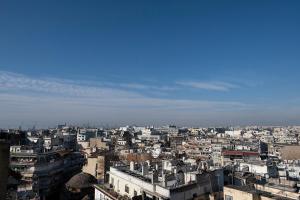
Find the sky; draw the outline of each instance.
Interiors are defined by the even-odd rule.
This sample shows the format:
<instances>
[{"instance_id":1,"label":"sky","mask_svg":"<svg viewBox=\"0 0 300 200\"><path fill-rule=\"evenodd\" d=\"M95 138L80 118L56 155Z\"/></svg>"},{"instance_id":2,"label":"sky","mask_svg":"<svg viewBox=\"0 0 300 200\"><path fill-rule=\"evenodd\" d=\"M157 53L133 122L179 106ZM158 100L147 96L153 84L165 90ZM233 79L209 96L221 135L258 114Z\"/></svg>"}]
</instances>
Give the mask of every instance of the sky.
<instances>
[{"instance_id":1,"label":"sky","mask_svg":"<svg viewBox=\"0 0 300 200\"><path fill-rule=\"evenodd\" d=\"M270 0L228 1L204 0L198 1L154 0L119 1L109 0L94 1L64 0L27 1L4 0L0 2L0 128L21 127L47 127L63 123L82 125L87 124L92 126L157 125L176 124L180 126L222 126L245 125L300 125L300 2L295 0L284 1Z\"/></svg>"}]
</instances>

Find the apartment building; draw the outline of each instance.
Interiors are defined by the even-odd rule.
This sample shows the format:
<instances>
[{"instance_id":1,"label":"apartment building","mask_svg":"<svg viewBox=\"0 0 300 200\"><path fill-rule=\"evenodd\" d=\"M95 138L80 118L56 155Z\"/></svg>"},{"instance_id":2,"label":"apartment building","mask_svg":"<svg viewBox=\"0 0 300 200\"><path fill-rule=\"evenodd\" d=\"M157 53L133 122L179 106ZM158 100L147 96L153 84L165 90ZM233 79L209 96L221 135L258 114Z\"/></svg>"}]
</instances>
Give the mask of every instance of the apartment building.
<instances>
[{"instance_id":1,"label":"apartment building","mask_svg":"<svg viewBox=\"0 0 300 200\"><path fill-rule=\"evenodd\" d=\"M21 179L17 189L17 195L18 199L29 199L39 197L45 197L49 195L57 189L62 184L66 181L73 175L81 171L82 166L84 162L84 157L80 153L63 150L59 151L38 152L29 146L11 146L10 159L10 168L14 171L20 173Z\"/></svg>"},{"instance_id":2,"label":"apartment building","mask_svg":"<svg viewBox=\"0 0 300 200\"><path fill-rule=\"evenodd\" d=\"M165 163L164 166L150 166L148 162L146 162L139 164L135 164L131 161L130 166L115 166L110 168L109 175L109 183L108 187L115 192L123 197L134 198L139 197L143 199L168 200L186 200L195 198L214 191L218 191L218 175L221 176L222 172L218 171L212 172L201 172L192 167L184 166L176 166L172 167ZM103 190L96 186L95 187L95 199L102 199L99 197L107 195ZM220 183L224 181L219 180Z\"/></svg>"}]
</instances>

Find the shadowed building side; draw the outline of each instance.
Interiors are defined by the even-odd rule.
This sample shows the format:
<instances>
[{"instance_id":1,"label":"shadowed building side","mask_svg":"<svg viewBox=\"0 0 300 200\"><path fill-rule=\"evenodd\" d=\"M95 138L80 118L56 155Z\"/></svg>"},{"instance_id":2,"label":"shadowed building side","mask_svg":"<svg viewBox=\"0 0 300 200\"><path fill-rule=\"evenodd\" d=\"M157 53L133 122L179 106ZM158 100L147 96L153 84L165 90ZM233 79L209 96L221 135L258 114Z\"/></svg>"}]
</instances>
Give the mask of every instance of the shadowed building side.
<instances>
[{"instance_id":1,"label":"shadowed building side","mask_svg":"<svg viewBox=\"0 0 300 200\"><path fill-rule=\"evenodd\" d=\"M8 176L9 162L9 144L4 141L0 140L0 199L5 199L6 197L7 180Z\"/></svg>"}]
</instances>

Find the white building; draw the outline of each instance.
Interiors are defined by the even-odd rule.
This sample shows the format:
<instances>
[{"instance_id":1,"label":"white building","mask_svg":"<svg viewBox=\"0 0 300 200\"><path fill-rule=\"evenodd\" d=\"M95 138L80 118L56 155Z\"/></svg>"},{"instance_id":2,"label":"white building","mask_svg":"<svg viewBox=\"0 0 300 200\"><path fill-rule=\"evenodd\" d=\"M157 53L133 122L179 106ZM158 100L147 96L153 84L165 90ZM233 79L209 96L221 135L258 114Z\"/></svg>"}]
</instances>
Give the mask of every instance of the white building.
<instances>
[{"instance_id":1,"label":"white building","mask_svg":"<svg viewBox=\"0 0 300 200\"><path fill-rule=\"evenodd\" d=\"M200 173L196 170L192 171L185 171L167 167L165 166L162 168L173 169L173 173L164 169L160 175L157 171L150 171L147 162L141 165L141 171L135 170L135 164L131 162L130 169L126 166L111 167L109 173L109 185L112 187L113 191L122 196L127 196L128 198L132 198L136 196L140 196L144 199L147 198L159 200L185 200L192 199L211 192L212 191L216 190L216 178L212 174L214 173ZM100 200L101 196L108 199L115 199L111 196L107 195L105 191L95 185L95 199ZM168 164L164 161L164 165Z\"/></svg>"},{"instance_id":2,"label":"white building","mask_svg":"<svg viewBox=\"0 0 300 200\"><path fill-rule=\"evenodd\" d=\"M251 172L252 173L256 175L259 175L265 177L276 177L277 173L277 171L276 166L271 163L269 163L265 161L253 160L254 161L243 162L239 163L239 167L241 171Z\"/></svg>"},{"instance_id":3,"label":"white building","mask_svg":"<svg viewBox=\"0 0 300 200\"><path fill-rule=\"evenodd\" d=\"M225 131L225 135L227 135L231 137L236 137L237 138L241 136L242 131L240 130L235 130L231 131Z\"/></svg>"}]
</instances>

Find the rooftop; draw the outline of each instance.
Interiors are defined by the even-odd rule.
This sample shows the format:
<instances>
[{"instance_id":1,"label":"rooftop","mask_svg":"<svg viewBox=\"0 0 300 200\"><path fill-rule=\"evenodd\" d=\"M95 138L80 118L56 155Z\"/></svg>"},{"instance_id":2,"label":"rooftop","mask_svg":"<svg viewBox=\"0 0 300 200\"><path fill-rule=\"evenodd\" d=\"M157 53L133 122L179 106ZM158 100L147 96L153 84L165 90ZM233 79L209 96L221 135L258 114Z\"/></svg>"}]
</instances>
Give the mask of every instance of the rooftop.
<instances>
[{"instance_id":1,"label":"rooftop","mask_svg":"<svg viewBox=\"0 0 300 200\"><path fill-rule=\"evenodd\" d=\"M120 168L115 168L122 172L130 175L139 179L143 180L143 181L151 183L151 179L140 174L134 172L128 169L123 167L118 167Z\"/></svg>"},{"instance_id":2,"label":"rooftop","mask_svg":"<svg viewBox=\"0 0 300 200\"><path fill-rule=\"evenodd\" d=\"M247 186L242 186L230 185L226 185L228 186L224 186L224 188L229 188L242 191L245 192L246 192L256 195L263 196L278 200L294 200L290 198L289 198L276 195L268 192L257 190L255 188Z\"/></svg>"},{"instance_id":3,"label":"rooftop","mask_svg":"<svg viewBox=\"0 0 300 200\"><path fill-rule=\"evenodd\" d=\"M224 156L229 155L227 156L231 155L244 156L259 156L259 153L257 152L250 151L246 151L230 150L224 150L223 152L222 150L222 155L226 155Z\"/></svg>"}]
</instances>

